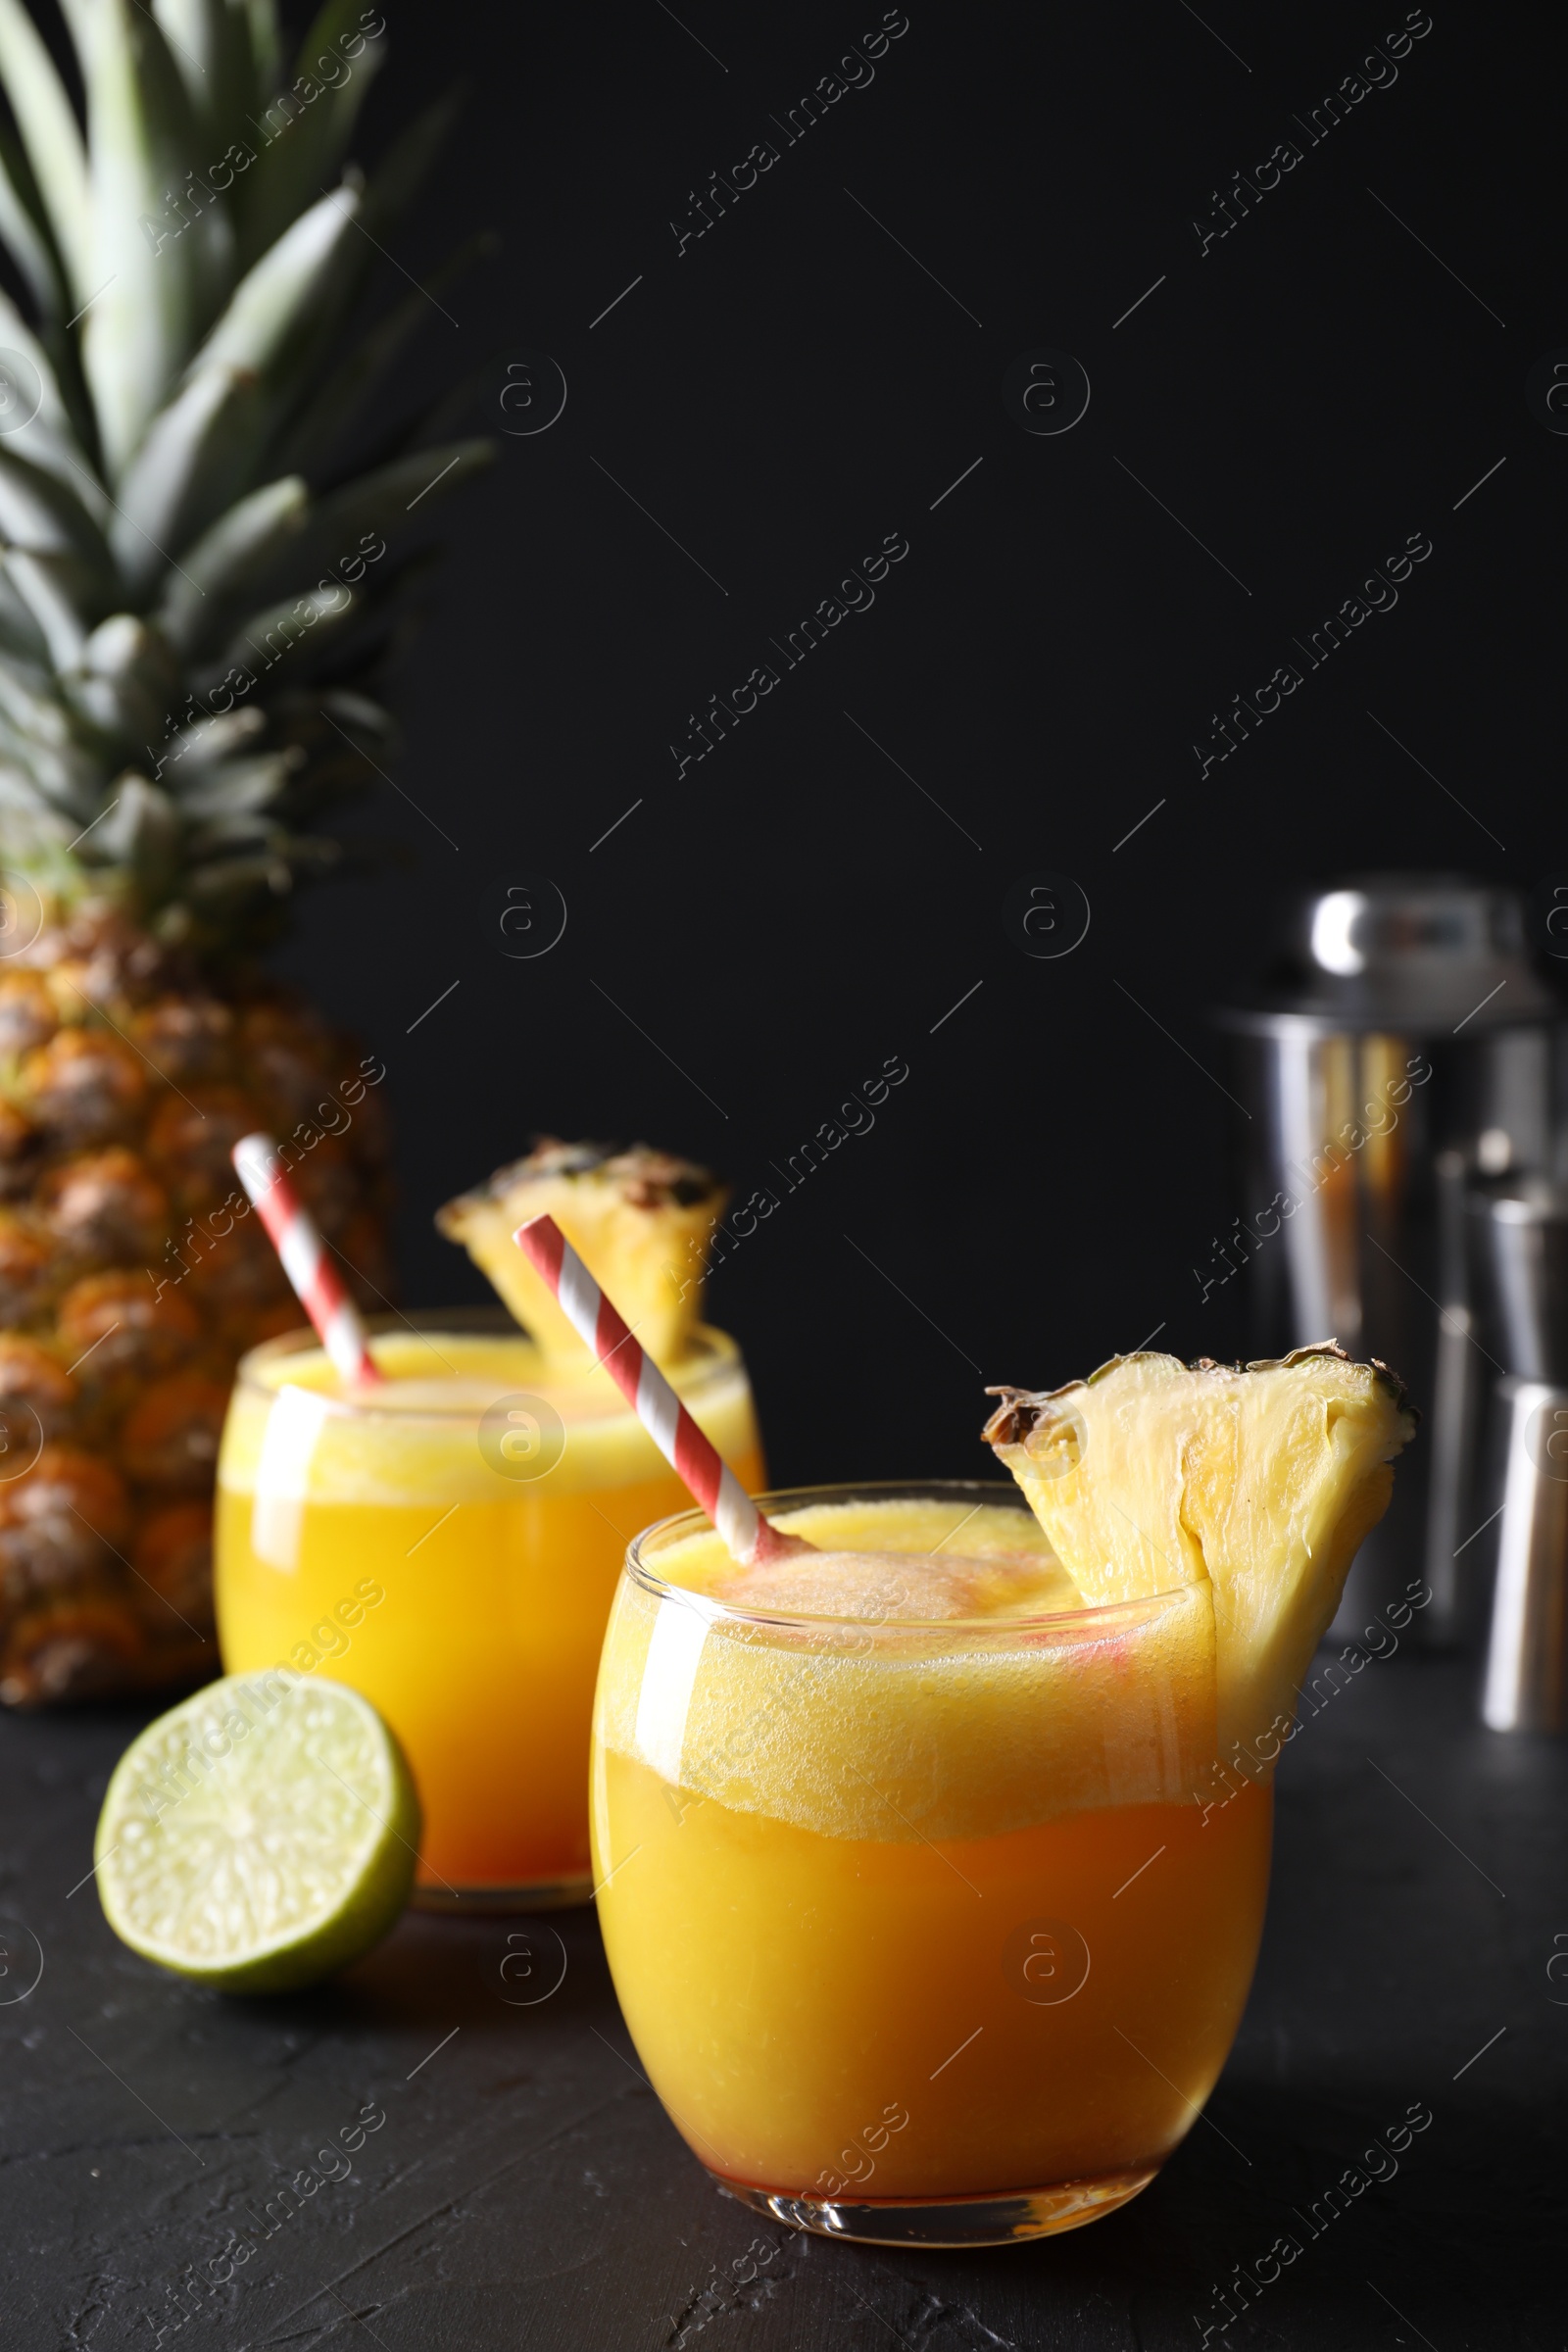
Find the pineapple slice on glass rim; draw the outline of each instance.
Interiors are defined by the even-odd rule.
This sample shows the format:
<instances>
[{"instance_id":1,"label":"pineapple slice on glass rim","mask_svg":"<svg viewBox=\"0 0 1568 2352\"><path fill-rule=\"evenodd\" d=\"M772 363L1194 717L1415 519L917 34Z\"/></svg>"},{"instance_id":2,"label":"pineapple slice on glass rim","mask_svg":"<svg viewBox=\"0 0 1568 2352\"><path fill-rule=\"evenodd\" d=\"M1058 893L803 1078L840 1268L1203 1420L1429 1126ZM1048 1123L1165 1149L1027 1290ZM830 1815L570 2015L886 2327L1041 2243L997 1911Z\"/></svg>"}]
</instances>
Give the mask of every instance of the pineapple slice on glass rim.
<instances>
[{"instance_id":1,"label":"pineapple slice on glass rim","mask_svg":"<svg viewBox=\"0 0 1568 2352\"><path fill-rule=\"evenodd\" d=\"M688 1352L699 1322L709 1242L729 1199L729 1188L706 1168L640 1143L627 1149L543 1137L526 1156L496 1171L485 1183L446 1203L434 1217L439 1232L463 1245L552 1364L580 1366L592 1353L512 1237L520 1223L549 1213L619 1308L649 1354L662 1366L674 1365Z\"/></svg>"},{"instance_id":2,"label":"pineapple slice on glass rim","mask_svg":"<svg viewBox=\"0 0 1568 2352\"><path fill-rule=\"evenodd\" d=\"M1380 1362L1356 1363L1330 1341L1244 1368L1149 1352L1114 1358L1090 1377L1050 1393L1004 1388L983 1435L1016 1479L1062 1564L1091 1604L1137 1597L1206 1579L1213 1588L1217 1642L1217 1705L1221 1754L1248 1752L1266 1734L1289 1729L1299 1682L1338 1605L1355 1550L1389 1505L1395 1457L1413 1437L1418 1417L1406 1404L1403 1384Z\"/></svg>"}]
</instances>

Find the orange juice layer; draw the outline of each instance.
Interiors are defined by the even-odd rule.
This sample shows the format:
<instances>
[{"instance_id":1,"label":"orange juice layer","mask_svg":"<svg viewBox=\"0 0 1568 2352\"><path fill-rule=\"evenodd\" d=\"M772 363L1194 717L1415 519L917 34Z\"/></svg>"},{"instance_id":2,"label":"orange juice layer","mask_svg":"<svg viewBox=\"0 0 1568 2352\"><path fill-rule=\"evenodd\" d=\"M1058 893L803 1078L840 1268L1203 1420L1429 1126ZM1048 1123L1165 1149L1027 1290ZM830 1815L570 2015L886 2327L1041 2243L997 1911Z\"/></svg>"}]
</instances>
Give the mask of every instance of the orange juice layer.
<instances>
[{"instance_id":1,"label":"orange juice layer","mask_svg":"<svg viewBox=\"0 0 1568 2352\"><path fill-rule=\"evenodd\" d=\"M402 1741L418 1787L425 1822L419 1884L439 1887L521 1887L587 1883L586 1765L593 1688L607 1614L627 1542L644 1526L685 1504L686 1494L603 1375L554 1384L529 1342L440 1335L434 1344L412 1336L375 1341L375 1356L390 1376L383 1412L333 1413L336 1384L321 1355L302 1352L263 1368L272 1393L237 1389L220 1463L217 1602L222 1656L228 1672L281 1663L351 1684L378 1706ZM762 1484L762 1467L744 1373L727 1342L706 1334L704 1357L671 1373L704 1427L749 1488ZM544 1476L505 1477L479 1447L478 1418L495 1399L521 1395L544 1398L562 1418L564 1448Z\"/></svg>"},{"instance_id":2,"label":"orange juice layer","mask_svg":"<svg viewBox=\"0 0 1568 2352\"><path fill-rule=\"evenodd\" d=\"M1072 1612L1072 1590L1018 1511L987 1508L964 1524L961 1505L827 1506L784 1521L841 1556L743 1577L701 1540L657 1556L657 1574L686 1588L668 1598L623 1584L607 1641L596 1726L593 1808L601 1926L625 2017L651 2081L701 2160L737 2183L847 2201L985 2195L1149 2174L1184 2133L1221 2070L1246 1999L1263 1920L1272 1798L1253 1787L1205 1816L1192 1794L1213 1755L1213 1624L1207 1587L1111 1611ZM816 1576L815 1609L854 1608L869 1625L805 1628L716 1619L703 1599L801 1610L777 1579ZM919 1557L947 1536L961 1542L966 1558Z\"/></svg>"}]
</instances>

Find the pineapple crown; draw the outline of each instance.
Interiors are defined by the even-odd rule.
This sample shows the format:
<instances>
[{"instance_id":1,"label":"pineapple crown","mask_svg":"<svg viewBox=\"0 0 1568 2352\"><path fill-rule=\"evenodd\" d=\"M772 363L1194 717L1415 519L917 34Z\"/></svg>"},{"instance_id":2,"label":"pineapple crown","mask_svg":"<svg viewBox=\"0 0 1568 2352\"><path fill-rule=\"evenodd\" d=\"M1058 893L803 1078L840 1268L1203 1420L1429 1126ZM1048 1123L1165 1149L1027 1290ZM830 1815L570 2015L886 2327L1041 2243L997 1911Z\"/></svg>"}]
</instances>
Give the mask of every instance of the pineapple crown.
<instances>
[{"instance_id":1,"label":"pineapple crown","mask_svg":"<svg viewBox=\"0 0 1568 2352\"><path fill-rule=\"evenodd\" d=\"M384 21L361 0L326 0L289 71L274 0L60 0L80 78L81 116L24 0L0 0L0 74L15 125L0 124L0 236L30 298L31 318L0 290L0 863L56 901L112 897L169 941L215 948L260 934L296 878L334 862L339 847L310 828L321 807L364 785L388 752L391 719L367 690L414 560L386 562L389 541L494 455L488 439L442 441L442 406L395 431L365 472L335 463L345 428L430 309L419 288L347 341L344 331L393 220L420 186L452 118L451 98L419 116L368 179L342 161L384 47Z\"/></svg>"}]
</instances>

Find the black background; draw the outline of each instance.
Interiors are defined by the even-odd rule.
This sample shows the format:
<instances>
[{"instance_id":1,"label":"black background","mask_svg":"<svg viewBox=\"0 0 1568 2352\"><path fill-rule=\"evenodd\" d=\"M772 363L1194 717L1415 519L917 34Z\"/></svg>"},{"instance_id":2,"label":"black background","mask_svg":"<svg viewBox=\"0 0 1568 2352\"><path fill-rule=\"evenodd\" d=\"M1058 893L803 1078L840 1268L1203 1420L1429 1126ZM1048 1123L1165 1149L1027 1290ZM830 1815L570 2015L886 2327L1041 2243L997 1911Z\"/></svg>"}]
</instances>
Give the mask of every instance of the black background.
<instances>
[{"instance_id":1,"label":"black background","mask_svg":"<svg viewBox=\"0 0 1568 2352\"><path fill-rule=\"evenodd\" d=\"M1280 885L1359 865L1455 866L1527 886L1563 857L1552 705L1562 598L1557 525L1568 448L1530 416L1523 379L1566 325L1547 17L1441 9L1402 63L1315 147L1298 124L1405 15L1394 6L1284 12L966 9L919 1L874 72L791 146L777 125L881 11L662 8L393 10L365 153L455 77L469 84L459 135L398 256L422 282L461 236L493 226L497 255L440 295L420 356L386 407L472 368L476 423L515 428L507 368L553 356L569 397L550 430L501 438L501 463L441 518L450 556L397 683L407 755L361 830L403 839L406 870L319 894L281 961L384 1053L401 1135L405 1298L424 1305L479 1297L479 1280L429 1226L436 1203L524 1148L533 1131L650 1138L781 1200L714 1279L710 1309L749 1352L777 1479L977 1471L982 1380L1055 1384L1151 1335L1187 1355L1243 1344L1226 1292L1199 1301L1226 1206L1224 1064L1207 1016L1259 963ZM1251 740L1201 778L1193 746L1415 531L1434 554ZM678 777L670 746L892 531L911 552L712 755ZM1041 868L1075 877L1093 908L1088 938L1062 960L1027 958L1002 929L1008 887ZM1077 356L1093 386L1084 419L1060 437L1027 435L1003 407L1008 364L1042 346ZM910 1068L876 1119L791 1195L771 1172L891 1055ZM560 946L532 962L502 956L496 890L514 877L554 880L569 909ZM1294 137L1303 159L1230 235L1199 249L1215 192ZM780 161L682 254L694 194L771 137Z\"/></svg>"}]
</instances>

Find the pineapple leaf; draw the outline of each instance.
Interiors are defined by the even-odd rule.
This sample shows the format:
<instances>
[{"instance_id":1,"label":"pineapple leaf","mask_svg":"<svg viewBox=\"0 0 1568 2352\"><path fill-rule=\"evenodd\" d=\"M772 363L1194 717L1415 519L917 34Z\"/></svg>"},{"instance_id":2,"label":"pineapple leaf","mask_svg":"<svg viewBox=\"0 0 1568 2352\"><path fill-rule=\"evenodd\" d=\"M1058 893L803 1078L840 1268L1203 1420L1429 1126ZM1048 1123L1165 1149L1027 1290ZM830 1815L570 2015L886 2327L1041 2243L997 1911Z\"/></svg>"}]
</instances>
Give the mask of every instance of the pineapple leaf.
<instances>
[{"instance_id":1,"label":"pineapple leaf","mask_svg":"<svg viewBox=\"0 0 1568 2352\"><path fill-rule=\"evenodd\" d=\"M12 355L0 375L0 397L12 421L5 439L15 451L76 487L79 495L101 524L109 511L101 486L86 466L86 458L51 357L5 293L0 290L0 344ZM15 367L16 358L25 363L25 368Z\"/></svg>"},{"instance_id":2,"label":"pineapple leaf","mask_svg":"<svg viewBox=\"0 0 1568 2352\"><path fill-rule=\"evenodd\" d=\"M255 93L249 28L234 0L152 0L152 13L163 31L184 85L193 118L208 144L201 165L210 170L220 158L226 142L236 135Z\"/></svg>"},{"instance_id":3,"label":"pineapple leaf","mask_svg":"<svg viewBox=\"0 0 1568 2352\"><path fill-rule=\"evenodd\" d=\"M83 366L95 408L110 480L120 480L209 318L225 272L232 229L220 207L205 208L185 226L178 201L186 157L199 150L190 106L161 30L131 0L95 0L92 36L82 60L90 128L94 218L93 283L78 297L87 309L80 335Z\"/></svg>"},{"instance_id":4,"label":"pineapple leaf","mask_svg":"<svg viewBox=\"0 0 1568 2352\"><path fill-rule=\"evenodd\" d=\"M299 535L309 509L309 493L303 477L293 473L252 492L226 511L182 557L179 572L170 575L158 613L168 636L186 655L208 650L235 597L250 589Z\"/></svg>"},{"instance_id":5,"label":"pineapple leaf","mask_svg":"<svg viewBox=\"0 0 1568 2352\"><path fill-rule=\"evenodd\" d=\"M19 663L43 671L49 660L47 644L30 609L19 595L6 573L0 567L0 657L13 667Z\"/></svg>"},{"instance_id":6,"label":"pineapple leaf","mask_svg":"<svg viewBox=\"0 0 1568 2352\"><path fill-rule=\"evenodd\" d=\"M368 475L350 481L319 504L307 536L307 563L344 561L363 537L374 533L385 537L402 528L416 527L409 520L434 496L447 494L495 461L495 443L480 437L416 451Z\"/></svg>"},{"instance_id":7,"label":"pineapple leaf","mask_svg":"<svg viewBox=\"0 0 1568 2352\"><path fill-rule=\"evenodd\" d=\"M94 220L86 154L74 110L45 46L21 0L0 0L0 75L11 98L23 143L76 302L84 302L91 293L94 262Z\"/></svg>"},{"instance_id":8,"label":"pineapple leaf","mask_svg":"<svg viewBox=\"0 0 1568 2352\"><path fill-rule=\"evenodd\" d=\"M117 764L128 753L146 745L162 730L162 715L177 686L178 672L171 648L161 632L137 616L120 612L101 623L86 640L74 671L61 679L62 688L73 709L104 738Z\"/></svg>"},{"instance_id":9,"label":"pineapple leaf","mask_svg":"<svg viewBox=\"0 0 1568 2352\"><path fill-rule=\"evenodd\" d=\"M333 648L333 659L314 674L313 692L318 702L326 688L354 690L370 686L388 665L393 666L412 638L416 616L409 609L408 591L440 562L440 547L429 544L416 548L379 574L377 585L364 596L352 639Z\"/></svg>"},{"instance_id":10,"label":"pineapple leaf","mask_svg":"<svg viewBox=\"0 0 1568 2352\"><path fill-rule=\"evenodd\" d=\"M175 792L179 808L184 817L219 820L226 816L243 817L270 806L282 796L304 761L304 753L293 748L230 762L208 774L188 790Z\"/></svg>"},{"instance_id":11,"label":"pineapple leaf","mask_svg":"<svg viewBox=\"0 0 1568 2352\"><path fill-rule=\"evenodd\" d=\"M0 747L0 815L14 860L43 875L53 875L69 870L71 862L67 844L78 828L53 813Z\"/></svg>"},{"instance_id":12,"label":"pineapple leaf","mask_svg":"<svg viewBox=\"0 0 1568 2352\"><path fill-rule=\"evenodd\" d=\"M59 260L24 151L8 127L0 125L0 234L26 280L41 317L53 318L66 317Z\"/></svg>"},{"instance_id":13,"label":"pineapple leaf","mask_svg":"<svg viewBox=\"0 0 1568 2352\"><path fill-rule=\"evenodd\" d=\"M85 47L92 37L94 13L99 0L59 0L61 13L67 24L78 63Z\"/></svg>"},{"instance_id":14,"label":"pineapple leaf","mask_svg":"<svg viewBox=\"0 0 1568 2352\"><path fill-rule=\"evenodd\" d=\"M110 529L111 544L128 592L136 600L151 594L165 566L177 564L172 549L183 544L231 500L243 476L247 455L260 434L261 389L255 378L239 371L208 369L197 375L154 420L123 485Z\"/></svg>"},{"instance_id":15,"label":"pineapple leaf","mask_svg":"<svg viewBox=\"0 0 1568 2352\"><path fill-rule=\"evenodd\" d=\"M379 43L364 43L358 60L348 61L332 47L359 24L360 0L325 0L295 61L294 79L268 107L263 119L270 135L243 184L244 249L248 256L263 253L339 168L366 94L385 53ZM328 62L338 71L334 78L324 77Z\"/></svg>"},{"instance_id":16,"label":"pineapple leaf","mask_svg":"<svg viewBox=\"0 0 1568 2352\"><path fill-rule=\"evenodd\" d=\"M157 416L122 484L111 543L134 592L149 592L170 550L185 545L242 493L246 471L265 443L280 403L278 378L287 381L313 327L335 315L359 258L347 250L359 198L343 189L312 206L246 275L193 362L182 388Z\"/></svg>"},{"instance_id":17,"label":"pineapple leaf","mask_svg":"<svg viewBox=\"0 0 1568 2352\"><path fill-rule=\"evenodd\" d=\"M198 666L195 674L198 691L215 691L235 669L254 678L287 659L291 674L308 666L319 641L340 632L358 614L361 599L348 587L335 583L281 601L248 617L210 666Z\"/></svg>"},{"instance_id":18,"label":"pineapple leaf","mask_svg":"<svg viewBox=\"0 0 1568 2352\"><path fill-rule=\"evenodd\" d=\"M204 776L250 744L267 728L267 713L255 708L244 708L217 716L204 716L173 732L166 740L166 749L158 764L160 771L177 765L191 774ZM177 778L170 788L179 792L184 786Z\"/></svg>"},{"instance_id":19,"label":"pineapple leaf","mask_svg":"<svg viewBox=\"0 0 1568 2352\"><path fill-rule=\"evenodd\" d=\"M341 314L337 306L348 273L344 256L358 257L360 192L346 184L324 194L294 220L258 263L242 276L224 311L192 363L192 374L208 367L226 366L265 371L278 368L323 322L338 324Z\"/></svg>"},{"instance_id":20,"label":"pineapple leaf","mask_svg":"<svg viewBox=\"0 0 1568 2352\"><path fill-rule=\"evenodd\" d=\"M253 68L253 86L258 104L276 87L279 74L282 43L275 0L240 0L247 24Z\"/></svg>"},{"instance_id":21,"label":"pineapple leaf","mask_svg":"<svg viewBox=\"0 0 1568 2352\"><path fill-rule=\"evenodd\" d=\"M63 481L60 476L0 444L0 540L37 554L73 553L79 558L92 581L90 605L99 612L116 597L118 584L115 564L98 522L86 506L75 483Z\"/></svg>"},{"instance_id":22,"label":"pineapple leaf","mask_svg":"<svg viewBox=\"0 0 1568 2352\"><path fill-rule=\"evenodd\" d=\"M103 789L103 763L78 740L58 701L33 687L17 665L0 665L0 732L11 764L20 765L36 804L75 818L69 831L74 834L93 814Z\"/></svg>"},{"instance_id":23,"label":"pineapple leaf","mask_svg":"<svg viewBox=\"0 0 1568 2352\"><path fill-rule=\"evenodd\" d=\"M371 387L382 376L416 330L429 317L430 299L479 260L497 250L497 239L483 232L462 245L416 290L401 301L362 336L298 416L274 458L278 466L319 475L337 441Z\"/></svg>"},{"instance_id":24,"label":"pineapple leaf","mask_svg":"<svg viewBox=\"0 0 1568 2352\"><path fill-rule=\"evenodd\" d=\"M396 421L378 440L357 447L355 467L339 480L330 474L317 487L319 501L354 482L416 454L426 443L432 447L471 413L477 392L500 354L495 349L428 404Z\"/></svg>"},{"instance_id":25,"label":"pineapple leaf","mask_svg":"<svg viewBox=\"0 0 1568 2352\"><path fill-rule=\"evenodd\" d=\"M382 750L389 750L397 732L395 721L384 708L366 696L341 689L324 693L318 699L320 713L342 727L357 729L370 737Z\"/></svg>"},{"instance_id":26,"label":"pineapple leaf","mask_svg":"<svg viewBox=\"0 0 1568 2352\"><path fill-rule=\"evenodd\" d=\"M113 797L104 818L82 842L81 855L95 864L107 864L129 873L143 902L155 906L163 901L179 872L182 828L177 810L167 794L132 770L118 777L111 789Z\"/></svg>"},{"instance_id":27,"label":"pineapple leaf","mask_svg":"<svg viewBox=\"0 0 1568 2352\"><path fill-rule=\"evenodd\" d=\"M48 648L50 662L57 671L72 667L79 660L86 634L79 611L83 566L71 556L37 554L11 546L0 559L14 589L30 612Z\"/></svg>"},{"instance_id":28,"label":"pineapple leaf","mask_svg":"<svg viewBox=\"0 0 1568 2352\"><path fill-rule=\"evenodd\" d=\"M210 823L197 821L183 830L182 845L187 860L198 864L249 849L281 851L288 835L277 818L258 811Z\"/></svg>"},{"instance_id":29,"label":"pineapple leaf","mask_svg":"<svg viewBox=\"0 0 1568 2352\"><path fill-rule=\"evenodd\" d=\"M413 121L388 151L370 179L365 215L367 232L379 237L391 225L420 191L454 124L464 95L461 84L455 86Z\"/></svg>"},{"instance_id":30,"label":"pineapple leaf","mask_svg":"<svg viewBox=\"0 0 1568 2352\"><path fill-rule=\"evenodd\" d=\"M316 837L288 834L277 828L270 854L219 858L193 865L183 891L201 916L214 928L234 922L242 912L255 921L253 909L256 899L270 893L282 900L292 888L296 873L311 866L324 873L341 860L342 853L338 844Z\"/></svg>"}]
</instances>

